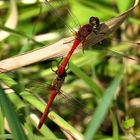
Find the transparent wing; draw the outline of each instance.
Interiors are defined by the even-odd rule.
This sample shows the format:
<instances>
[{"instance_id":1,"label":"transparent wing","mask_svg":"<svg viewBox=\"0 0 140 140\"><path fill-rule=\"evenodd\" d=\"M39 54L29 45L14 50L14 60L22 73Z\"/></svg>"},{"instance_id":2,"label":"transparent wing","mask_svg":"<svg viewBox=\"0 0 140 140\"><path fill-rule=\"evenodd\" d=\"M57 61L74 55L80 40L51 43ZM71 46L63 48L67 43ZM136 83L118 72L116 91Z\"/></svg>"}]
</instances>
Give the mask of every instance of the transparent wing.
<instances>
[{"instance_id":1,"label":"transparent wing","mask_svg":"<svg viewBox=\"0 0 140 140\"><path fill-rule=\"evenodd\" d=\"M110 42L106 41L109 39L105 39L107 40L104 40L101 42L93 46L92 49L98 51L104 51L111 54L111 55L115 55L122 58L125 57L123 58L131 59L135 61L137 61L139 60L133 57L128 55L130 55L132 54L129 54L129 49L134 48L140 47L140 43L138 42L134 42L126 40L128 41L121 41L121 43L119 39L110 39L111 41L112 42L108 41ZM128 54L126 52L127 49ZM125 53L123 52L124 50L125 52Z\"/></svg>"},{"instance_id":2,"label":"transparent wing","mask_svg":"<svg viewBox=\"0 0 140 140\"><path fill-rule=\"evenodd\" d=\"M59 21L59 25L58 28L60 25L64 25L66 27L73 33L75 32L70 26L66 24L66 20L65 22L66 17L65 12L67 15L68 9L68 8L63 9L67 11L64 11L64 15L62 15L63 13L62 14L60 10L59 7L60 9L63 5L67 5L68 4L67 1L63 1L63 4L61 1L61 3L56 1L51 3L52 2L50 2L46 0L44 0L44 4L46 7L47 8L50 10L51 14L54 18L53 20L59 19L56 21ZM58 26L57 22L56 23ZM58 8L55 8L56 7Z\"/></svg>"}]
</instances>

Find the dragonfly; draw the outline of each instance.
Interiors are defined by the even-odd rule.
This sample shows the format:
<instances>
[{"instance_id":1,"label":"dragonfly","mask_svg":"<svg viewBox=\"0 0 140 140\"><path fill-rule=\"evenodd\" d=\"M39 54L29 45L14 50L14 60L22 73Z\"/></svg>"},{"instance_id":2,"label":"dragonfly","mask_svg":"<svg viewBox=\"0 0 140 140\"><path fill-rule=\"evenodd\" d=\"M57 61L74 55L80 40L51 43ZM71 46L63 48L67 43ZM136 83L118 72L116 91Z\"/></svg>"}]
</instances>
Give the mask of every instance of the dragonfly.
<instances>
[{"instance_id":1,"label":"dragonfly","mask_svg":"<svg viewBox=\"0 0 140 140\"><path fill-rule=\"evenodd\" d=\"M64 72L70 58L75 50L81 42L84 43L84 40L85 42L87 36L92 32L96 33L99 28L100 24L99 18L97 17L92 17L94 16L90 17L89 22L90 23L86 24L79 28L78 32L76 32L76 35L74 40L73 45L72 45L70 50L66 56L62 61L60 64L60 66L59 66L57 71L57 75L61 77L62 74L63 76L63 72Z\"/></svg>"},{"instance_id":2,"label":"dragonfly","mask_svg":"<svg viewBox=\"0 0 140 140\"><path fill-rule=\"evenodd\" d=\"M38 127L40 129L44 122L46 117L47 117L47 116L49 112L49 110L54 99L55 99L56 95L61 93L61 88L64 82L66 75L66 70L65 72L64 70L63 75L60 76L62 77L58 77L58 76L53 80L52 84L49 89L50 93L50 97L49 98L44 112L41 117L39 122Z\"/></svg>"}]
</instances>

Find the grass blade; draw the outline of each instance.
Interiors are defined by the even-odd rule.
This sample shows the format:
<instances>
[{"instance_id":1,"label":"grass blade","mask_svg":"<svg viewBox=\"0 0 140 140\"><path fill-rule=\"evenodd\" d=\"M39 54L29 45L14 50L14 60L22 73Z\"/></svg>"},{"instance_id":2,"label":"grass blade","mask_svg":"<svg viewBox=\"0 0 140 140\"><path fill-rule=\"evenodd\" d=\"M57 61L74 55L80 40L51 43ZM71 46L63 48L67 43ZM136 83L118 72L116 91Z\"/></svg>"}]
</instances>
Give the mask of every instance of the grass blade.
<instances>
[{"instance_id":1,"label":"grass blade","mask_svg":"<svg viewBox=\"0 0 140 140\"><path fill-rule=\"evenodd\" d=\"M0 89L0 105L2 109L2 111L6 117L11 130L11 132L13 139L18 140L27 140L27 138L20 124L20 122L16 114L16 112L15 112L13 107L10 101L7 97L2 89Z\"/></svg>"},{"instance_id":2,"label":"grass blade","mask_svg":"<svg viewBox=\"0 0 140 140\"><path fill-rule=\"evenodd\" d=\"M119 140L119 132L117 123L117 119L114 113L113 112L112 110L111 113L113 126L113 140Z\"/></svg>"},{"instance_id":3,"label":"grass blade","mask_svg":"<svg viewBox=\"0 0 140 140\"><path fill-rule=\"evenodd\" d=\"M79 77L84 80L87 85L89 85L89 86L95 93L97 97L100 97L102 92L102 91L94 81L92 81L90 77L89 77L83 72L75 65L71 62L69 62L70 66L69 64L71 71L72 69L73 74L74 73Z\"/></svg>"},{"instance_id":4,"label":"grass blade","mask_svg":"<svg viewBox=\"0 0 140 140\"><path fill-rule=\"evenodd\" d=\"M119 86L122 76L123 71L123 67L118 73L115 78L111 84L105 91L103 95L104 95L102 100L97 108L89 125L86 131L85 135L85 139L88 140L92 140L95 135L96 132L103 120L105 116L109 109L111 103L113 99L115 91L116 91Z\"/></svg>"}]
</instances>

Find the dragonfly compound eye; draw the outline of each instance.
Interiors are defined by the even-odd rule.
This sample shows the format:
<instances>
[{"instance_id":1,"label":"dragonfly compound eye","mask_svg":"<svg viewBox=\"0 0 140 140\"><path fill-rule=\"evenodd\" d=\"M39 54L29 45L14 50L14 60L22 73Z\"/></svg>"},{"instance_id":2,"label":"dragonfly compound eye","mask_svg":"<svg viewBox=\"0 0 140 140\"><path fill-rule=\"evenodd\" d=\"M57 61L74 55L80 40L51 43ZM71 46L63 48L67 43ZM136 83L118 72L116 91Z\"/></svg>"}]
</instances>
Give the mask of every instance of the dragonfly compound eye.
<instances>
[{"instance_id":1,"label":"dragonfly compound eye","mask_svg":"<svg viewBox=\"0 0 140 140\"><path fill-rule=\"evenodd\" d=\"M89 25L90 24L95 28L96 28L100 25L100 21L99 21L98 17L90 17L89 21Z\"/></svg>"}]
</instances>

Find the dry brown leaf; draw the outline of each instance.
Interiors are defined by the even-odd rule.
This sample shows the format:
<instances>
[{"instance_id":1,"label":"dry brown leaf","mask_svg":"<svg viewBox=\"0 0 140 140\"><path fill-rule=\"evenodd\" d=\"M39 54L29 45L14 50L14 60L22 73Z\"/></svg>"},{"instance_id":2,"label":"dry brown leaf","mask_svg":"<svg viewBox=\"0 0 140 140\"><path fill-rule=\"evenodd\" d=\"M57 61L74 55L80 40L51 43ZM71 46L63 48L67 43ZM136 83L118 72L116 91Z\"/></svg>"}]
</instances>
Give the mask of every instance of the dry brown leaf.
<instances>
[{"instance_id":1,"label":"dry brown leaf","mask_svg":"<svg viewBox=\"0 0 140 140\"><path fill-rule=\"evenodd\" d=\"M15 0L11 0L10 3L10 7L11 5L10 10L10 14L4 26L7 27L12 28L10 29L15 29L18 21L18 14L16 5L16 1ZM4 31L0 31L0 41L1 41L7 38L10 34L9 32Z\"/></svg>"}]
</instances>

